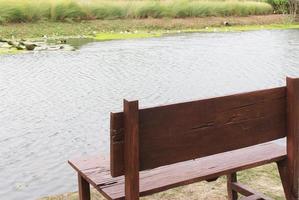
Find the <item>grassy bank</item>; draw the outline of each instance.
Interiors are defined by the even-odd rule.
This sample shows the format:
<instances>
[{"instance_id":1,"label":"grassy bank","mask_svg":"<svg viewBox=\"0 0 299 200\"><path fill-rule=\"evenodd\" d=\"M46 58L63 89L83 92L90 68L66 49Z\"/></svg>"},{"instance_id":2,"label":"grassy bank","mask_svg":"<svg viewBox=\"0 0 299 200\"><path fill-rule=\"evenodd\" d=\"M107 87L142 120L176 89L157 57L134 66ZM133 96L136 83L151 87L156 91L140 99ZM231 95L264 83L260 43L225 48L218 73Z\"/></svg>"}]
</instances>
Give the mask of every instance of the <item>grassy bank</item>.
<instances>
[{"instance_id":1,"label":"grassy bank","mask_svg":"<svg viewBox=\"0 0 299 200\"><path fill-rule=\"evenodd\" d=\"M142 37L152 36L153 33L157 34L180 31L213 31L215 27L222 27L223 31L227 29L233 30L234 29L253 29L269 28L276 27L271 24L280 24L280 28L288 28L295 27L298 25L290 24L287 16L283 15L268 15L264 16L232 17L215 17L197 18L175 19L137 19L115 20L97 20L78 22L48 22L26 23L13 23L2 25L0 27L0 38L5 38L9 39L14 38L20 39L35 38L42 38L45 36L49 38L54 37L83 36L93 36L117 34L116 36L118 36L122 38L127 36L132 37L136 32L135 36ZM223 22L229 22L232 26L223 26ZM130 34L123 35L120 33L130 32Z\"/></svg>"},{"instance_id":2,"label":"grassy bank","mask_svg":"<svg viewBox=\"0 0 299 200\"><path fill-rule=\"evenodd\" d=\"M158 200L163 199L182 200L187 198L191 200L222 200L226 198L226 180L223 176L215 182L208 183L204 182L197 183L173 189L150 196L141 199L148 200ZM276 200L281 200L285 199L283 196L283 190L280 181L277 169L275 164L268 165L244 171L239 173L239 180L249 186L259 191L264 193L268 196ZM48 197L42 198L39 200L76 200L78 197L77 193L69 193L65 194ZM92 193L92 200L105 200L101 195L94 191Z\"/></svg>"},{"instance_id":3,"label":"grassy bank","mask_svg":"<svg viewBox=\"0 0 299 200\"><path fill-rule=\"evenodd\" d=\"M237 16L260 15L269 14L273 13L273 9L271 5L267 3L255 1L241 1L235 0L231 1L221 0L214 0L210 1L204 0L135 0L114 0L112 1L106 0L26 0L0 0L0 23L17 22L32 22L44 20L49 21L60 21L102 19L132 19L155 18L176 18L195 17L218 16Z\"/></svg>"},{"instance_id":4,"label":"grassy bank","mask_svg":"<svg viewBox=\"0 0 299 200\"><path fill-rule=\"evenodd\" d=\"M61 44L60 41L66 41L68 45L75 47L79 47L87 42L126 39L140 38L159 37L165 35L180 33L197 32L217 32L240 31L258 30L265 29L299 29L299 24L292 23L286 15L267 15L265 16L231 17L215 17L197 18L175 19L133 19L111 20L96 20L80 22L47 22L25 23L11 23L0 26L0 54L7 54L25 52L16 49L16 47L1 43L1 38L7 41L10 41L17 45L25 42L39 45L42 41L44 46L48 43L59 42L56 44ZM224 26L224 22L229 24L229 26Z\"/></svg>"}]
</instances>

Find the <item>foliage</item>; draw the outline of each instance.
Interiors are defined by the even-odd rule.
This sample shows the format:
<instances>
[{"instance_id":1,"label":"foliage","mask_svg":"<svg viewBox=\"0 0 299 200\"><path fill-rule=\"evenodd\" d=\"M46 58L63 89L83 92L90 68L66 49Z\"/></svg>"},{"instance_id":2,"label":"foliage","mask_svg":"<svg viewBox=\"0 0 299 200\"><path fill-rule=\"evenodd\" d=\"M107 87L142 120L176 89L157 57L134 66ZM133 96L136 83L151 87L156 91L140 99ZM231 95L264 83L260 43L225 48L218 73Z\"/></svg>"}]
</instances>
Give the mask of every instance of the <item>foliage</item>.
<instances>
[{"instance_id":1,"label":"foliage","mask_svg":"<svg viewBox=\"0 0 299 200\"><path fill-rule=\"evenodd\" d=\"M271 29L276 28L280 29L295 28L299 28L299 24L290 24L291 21L287 21L287 16L279 15L268 15L266 16L259 16L237 17L232 18L230 17L219 17L197 18L173 19L174 18L152 19L142 19L138 20L134 19L98 20L94 20L78 22L67 22L45 21L41 21L33 23L9 23L0 26L0 39L3 38L9 39L14 38L22 39L31 38L53 38L69 36L82 37L104 33L119 33L123 32L138 33L166 32L191 30L190 31L204 30L209 31L218 31L220 25L224 31L234 29L238 29L242 30L253 29L257 30L262 29ZM223 26L223 21L227 21L231 26ZM280 24L278 25L271 25L273 24Z\"/></svg>"},{"instance_id":2,"label":"foliage","mask_svg":"<svg viewBox=\"0 0 299 200\"><path fill-rule=\"evenodd\" d=\"M249 1L241 1L235 0L231 1L219 0L209 0L211 1L201 0L145 0L139 1L135 0L131 1L127 0L115 0L113 1L103 0L28 0L0 0L0 23L15 22L32 22L44 20L61 21L71 21L97 19L119 19L128 18L132 19L149 18L175 18L194 17L217 16L243 16L269 14L273 12L272 6L265 2ZM284 1L282 0L268 0L271 1Z\"/></svg>"},{"instance_id":3,"label":"foliage","mask_svg":"<svg viewBox=\"0 0 299 200\"><path fill-rule=\"evenodd\" d=\"M275 13L280 14L284 14L289 13L289 4L288 0L267 0L267 4L268 2L271 6L272 4L273 10L274 8Z\"/></svg>"}]
</instances>

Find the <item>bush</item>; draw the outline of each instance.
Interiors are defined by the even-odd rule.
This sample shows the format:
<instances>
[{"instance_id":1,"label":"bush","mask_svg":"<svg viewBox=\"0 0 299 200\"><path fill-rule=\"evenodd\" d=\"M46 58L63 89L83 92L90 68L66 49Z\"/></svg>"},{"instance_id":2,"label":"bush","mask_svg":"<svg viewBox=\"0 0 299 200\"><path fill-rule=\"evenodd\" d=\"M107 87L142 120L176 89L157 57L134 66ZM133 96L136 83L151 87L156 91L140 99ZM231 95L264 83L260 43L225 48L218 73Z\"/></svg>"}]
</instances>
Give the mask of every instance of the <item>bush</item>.
<instances>
[{"instance_id":1,"label":"bush","mask_svg":"<svg viewBox=\"0 0 299 200\"><path fill-rule=\"evenodd\" d=\"M287 0L267 0L267 4L268 2L271 6L272 5L273 8L275 13L280 14L284 14L289 13L289 4Z\"/></svg>"},{"instance_id":2,"label":"bush","mask_svg":"<svg viewBox=\"0 0 299 200\"><path fill-rule=\"evenodd\" d=\"M32 22L40 20L51 20L55 21L74 20L99 19L110 19L133 18L159 18L166 17L175 18L194 17L217 16L241 16L254 15L269 14L273 12L272 6L280 13L284 13L286 7L285 0L267 0L271 1L271 5L267 3L252 1L244 1L204 0L170 0L164 1L160 0L144 0L140 1L134 0L116 0L112 1L104 0L21 0L0 0L0 23L11 22Z\"/></svg>"}]
</instances>

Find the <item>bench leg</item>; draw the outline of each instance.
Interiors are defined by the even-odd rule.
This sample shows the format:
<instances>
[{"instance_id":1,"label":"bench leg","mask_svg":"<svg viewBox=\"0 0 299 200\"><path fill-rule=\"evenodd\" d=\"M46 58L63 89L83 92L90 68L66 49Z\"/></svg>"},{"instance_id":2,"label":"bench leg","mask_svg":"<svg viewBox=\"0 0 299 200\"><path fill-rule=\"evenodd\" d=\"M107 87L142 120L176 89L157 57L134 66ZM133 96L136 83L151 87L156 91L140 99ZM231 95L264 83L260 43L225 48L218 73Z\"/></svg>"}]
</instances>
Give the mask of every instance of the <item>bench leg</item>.
<instances>
[{"instance_id":1,"label":"bench leg","mask_svg":"<svg viewBox=\"0 0 299 200\"><path fill-rule=\"evenodd\" d=\"M297 200L292 194L291 190L290 189L290 182L288 177L288 173L287 160L282 160L277 162L277 166L279 171L280 176L284 191L286 200Z\"/></svg>"},{"instance_id":2,"label":"bench leg","mask_svg":"<svg viewBox=\"0 0 299 200\"><path fill-rule=\"evenodd\" d=\"M237 200L238 198L238 194L237 192L233 190L232 185L233 182L237 182L237 174L236 172L228 175L227 176L227 186L228 196L228 200Z\"/></svg>"},{"instance_id":3,"label":"bench leg","mask_svg":"<svg viewBox=\"0 0 299 200\"><path fill-rule=\"evenodd\" d=\"M79 195L79 200L90 200L90 186L88 182L79 174L78 175L78 179Z\"/></svg>"}]
</instances>

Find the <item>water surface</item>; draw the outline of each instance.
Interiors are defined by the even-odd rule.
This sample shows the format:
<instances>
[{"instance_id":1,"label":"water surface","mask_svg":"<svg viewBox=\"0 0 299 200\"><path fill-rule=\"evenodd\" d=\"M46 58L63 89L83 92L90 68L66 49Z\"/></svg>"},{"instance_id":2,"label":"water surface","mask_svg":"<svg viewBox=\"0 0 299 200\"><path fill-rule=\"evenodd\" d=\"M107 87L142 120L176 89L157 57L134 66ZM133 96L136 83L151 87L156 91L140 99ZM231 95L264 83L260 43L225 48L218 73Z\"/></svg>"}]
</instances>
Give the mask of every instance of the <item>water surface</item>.
<instances>
[{"instance_id":1,"label":"water surface","mask_svg":"<svg viewBox=\"0 0 299 200\"><path fill-rule=\"evenodd\" d=\"M40 52L25 54L0 56L0 199L18 200L23 199L35 199L42 196L76 190L76 177L74 171L67 165L67 159L76 156L86 154L96 154L107 155L109 151L109 111L119 111L122 107L122 98L140 100L141 107L172 103L273 87L285 85L285 75L299 76L299 30L285 30L283 31L258 31L235 33L203 33L189 34L158 38L91 43L74 52Z\"/></svg>"}]
</instances>

